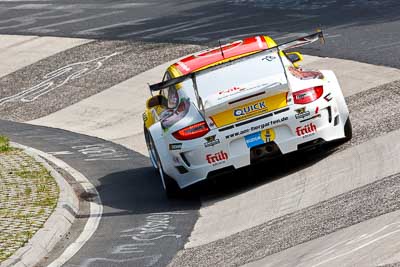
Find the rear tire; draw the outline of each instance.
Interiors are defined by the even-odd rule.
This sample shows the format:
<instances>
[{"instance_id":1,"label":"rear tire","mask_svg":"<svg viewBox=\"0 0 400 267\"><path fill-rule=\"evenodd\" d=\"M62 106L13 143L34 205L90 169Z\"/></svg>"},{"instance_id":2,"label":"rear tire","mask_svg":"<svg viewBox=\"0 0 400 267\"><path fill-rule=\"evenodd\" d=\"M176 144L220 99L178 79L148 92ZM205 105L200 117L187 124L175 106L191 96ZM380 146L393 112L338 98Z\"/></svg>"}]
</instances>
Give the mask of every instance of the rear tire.
<instances>
[{"instance_id":1,"label":"rear tire","mask_svg":"<svg viewBox=\"0 0 400 267\"><path fill-rule=\"evenodd\" d=\"M157 171L161 179L162 184L166 194L168 198L174 198L180 195L181 190L178 185L176 181L165 173L162 166L159 155L155 146L152 138L147 129L145 128L144 134L145 134L146 141L151 159L152 163L154 167Z\"/></svg>"},{"instance_id":2,"label":"rear tire","mask_svg":"<svg viewBox=\"0 0 400 267\"><path fill-rule=\"evenodd\" d=\"M352 127L350 119L350 118L349 116L346 122L344 127L345 141L349 141L352 137Z\"/></svg>"},{"instance_id":3,"label":"rear tire","mask_svg":"<svg viewBox=\"0 0 400 267\"><path fill-rule=\"evenodd\" d=\"M181 192L181 190L178 185L176 181L172 178L163 172L163 178L165 192L168 198L175 198L179 196Z\"/></svg>"}]
</instances>

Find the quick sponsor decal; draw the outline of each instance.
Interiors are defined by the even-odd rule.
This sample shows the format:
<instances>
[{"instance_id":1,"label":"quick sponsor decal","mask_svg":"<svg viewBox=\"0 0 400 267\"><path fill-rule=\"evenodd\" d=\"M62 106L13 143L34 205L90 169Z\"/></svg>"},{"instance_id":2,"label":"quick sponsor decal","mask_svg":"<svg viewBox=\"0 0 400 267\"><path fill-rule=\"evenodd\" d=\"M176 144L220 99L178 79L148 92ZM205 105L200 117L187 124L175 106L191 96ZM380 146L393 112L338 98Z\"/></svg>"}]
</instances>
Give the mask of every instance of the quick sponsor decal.
<instances>
[{"instance_id":1,"label":"quick sponsor decal","mask_svg":"<svg viewBox=\"0 0 400 267\"><path fill-rule=\"evenodd\" d=\"M265 129L265 130L255 133L245 136L246 145L250 148L260 145L270 142L272 142L275 138L275 133L273 129Z\"/></svg>"},{"instance_id":2,"label":"quick sponsor decal","mask_svg":"<svg viewBox=\"0 0 400 267\"><path fill-rule=\"evenodd\" d=\"M261 101L250 105L248 105L242 108L236 109L232 112L235 117L239 117L249 115L255 112L257 112L257 113L264 110L267 110L267 107L265 101Z\"/></svg>"},{"instance_id":3,"label":"quick sponsor decal","mask_svg":"<svg viewBox=\"0 0 400 267\"><path fill-rule=\"evenodd\" d=\"M206 159L208 163L214 165L212 166L225 162L228 158L228 154L225 152L221 150L221 151L214 154L208 154L206 155Z\"/></svg>"},{"instance_id":4,"label":"quick sponsor decal","mask_svg":"<svg viewBox=\"0 0 400 267\"><path fill-rule=\"evenodd\" d=\"M282 108L287 106L287 102L286 93L281 93L276 95L266 98L259 100L253 101L249 103L239 106L211 116L212 119L218 127L222 127L230 124L248 119L274 110Z\"/></svg>"},{"instance_id":5,"label":"quick sponsor decal","mask_svg":"<svg viewBox=\"0 0 400 267\"><path fill-rule=\"evenodd\" d=\"M169 144L169 150L180 150L182 147L182 143L171 143L173 144Z\"/></svg>"},{"instance_id":6,"label":"quick sponsor decal","mask_svg":"<svg viewBox=\"0 0 400 267\"><path fill-rule=\"evenodd\" d=\"M208 142L204 143L205 148L206 147L211 147L215 145L220 144L220 140L218 139L216 139L216 135L212 135L204 138Z\"/></svg>"},{"instance_id":7,"label":"quick sponsor decal","mask_svg":"<svg viewBox=\"0 0 400 267\"><path fill-rule=\"evenodd\" d=\"M297 136L304 137L306 137L315 134L317 132L317 128L315 124L311 123L303 126L301 126L296 128L296 132Z\"/></svg>"},{"instance_id":8,"label":"quick sponsor decal","mask_svg":"<svg viewBox=\"0 0 400 267\"><path fill-rule=\"evenodd\" d=\"M263 130L267 128L267 129L275 125L277 125L288 120L290 118L286 117L282 117L282 118L274 120L269 121L259 125L250 127L251 128L244 129L240 131L233 133L230 134L225 136L226 139L232 138L234 137L243 135L251 132Z\"/></svg>"},{"instance_id":9,"label":"quick sponsor decal","mask_svg":"<svg viewBox=\"0 0 400 267\"><path fill-rule=\"evenodd\" d=\"M306 111L306 109L304 106L303 108L297 109L294 111L298 114L295 114L295 118L298 119L303 119L310 116L311 115L310 111Z\"/></svg>"}]
</instances>

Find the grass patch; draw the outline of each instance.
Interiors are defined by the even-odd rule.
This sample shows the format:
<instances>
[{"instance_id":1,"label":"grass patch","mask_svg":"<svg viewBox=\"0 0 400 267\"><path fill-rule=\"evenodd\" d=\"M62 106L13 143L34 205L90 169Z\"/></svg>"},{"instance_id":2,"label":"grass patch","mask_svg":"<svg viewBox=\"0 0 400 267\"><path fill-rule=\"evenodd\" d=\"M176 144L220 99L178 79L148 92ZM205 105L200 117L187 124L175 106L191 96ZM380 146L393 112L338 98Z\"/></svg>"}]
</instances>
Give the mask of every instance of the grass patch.
<instances>
[{"instance_id":1,"label":"grass patch","mask_svg":"<svg viewBox=\"0 0 400 267\"><path fill-rule=\"evenodd\" d=\"M14 173L18 176L24 179L29 179L34 180L36 185L35 189L29 188L24 189L24 197L29 197L34 191L39 194L36 196L36 200L31 203L35 206L46 207L54 208L57 203L58 197L58 191L56 194L57 196L54 196L54 193L50 192L53 186L54 180L48 170L42 167L41 166L40 170L34 170L34 171L26 169L19 170L19 171L15 170Z\"/></svg>"},{"instance_id":2,"label":"grass patch","mask_svg":"<svg viewBox=\"0 0 400 267\"><path fill-rule=\"evenodd\" d=\"M12 150L12 148L10 146L8 137L0 135L0 152L7 152Z\"/></svg>"},{"instance_id":3,"label":"grass patch","mask_svg":"<svg viewBox=\"0 0 400 267\"><path fill-rule=\"evenodd\" d=\"M4 136L0 136L0 157L3 159L0 162L0 221L12 221L14 225L6 226L0 230L0 264L14 253L17 248L23 246L43 225L57 205L59 190L56 182L49 171L42 165L22 152L21 150L10 147L8 139Z\"/></svg>"}]
</instances>

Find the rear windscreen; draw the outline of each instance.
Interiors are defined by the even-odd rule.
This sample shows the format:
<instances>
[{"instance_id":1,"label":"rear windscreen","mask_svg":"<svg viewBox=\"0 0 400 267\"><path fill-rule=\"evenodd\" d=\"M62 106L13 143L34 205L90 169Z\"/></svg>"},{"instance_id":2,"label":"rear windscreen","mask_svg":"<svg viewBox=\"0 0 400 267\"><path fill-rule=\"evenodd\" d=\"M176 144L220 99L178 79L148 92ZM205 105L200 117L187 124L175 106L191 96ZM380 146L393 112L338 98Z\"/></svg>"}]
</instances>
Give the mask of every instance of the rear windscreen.
<instances>
[{"instance_id":1,"label":"rear windscreen","mask_svg":"<svg viewBox=\"0 0 400 267\"><path fill-rule=\"evenodd\" d=\"M287 82L283 67L280 59L276 51L274 49L273 51L259 54L228 63L222 65L207 72L200 73L195 76L200 97L202 98L204 104L208 99L220 99L241 92L239 91L248 90L262 86L267 87L268 85L281 84L286 84ZM192 91L193 86L192 81L188 78L184 83L185 91Z\"/></svg>"}]
</instances>

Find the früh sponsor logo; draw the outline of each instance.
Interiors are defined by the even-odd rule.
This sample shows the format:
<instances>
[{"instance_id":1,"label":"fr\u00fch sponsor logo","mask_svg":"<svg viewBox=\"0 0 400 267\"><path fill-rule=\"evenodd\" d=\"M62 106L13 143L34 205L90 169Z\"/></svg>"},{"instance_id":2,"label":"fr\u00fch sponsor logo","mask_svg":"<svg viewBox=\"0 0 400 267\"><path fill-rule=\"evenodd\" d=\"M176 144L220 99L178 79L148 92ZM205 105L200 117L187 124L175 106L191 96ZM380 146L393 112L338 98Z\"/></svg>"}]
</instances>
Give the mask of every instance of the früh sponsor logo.
<instances>
[{"instance_id":1,"label":"fr\u00fch sponsor logo","mask_svg":"<svg viewBox=\"0 0 400 267\"><path fill-rule=\"evenodd\" d=\"M296 128L296 132L297 136L302 136L317 132L317 127L312 123L305 125L301 127L298 127Z\"/></svg>"},{"instance_id":2,"label":"fr\u00fch sponsor logo","mask_svg":"<svg viewBox=\"0 0 400 267\"><path fill-rule=\"evenodd\" d=\"M219 152L214 154L208 154L206 155L206 159L209 164L212 164L217 162L224 161L228 159L228 154L226 152L222 151Z\"/></svg>"}]
</instances>

